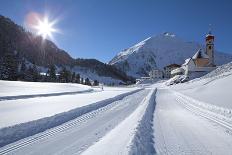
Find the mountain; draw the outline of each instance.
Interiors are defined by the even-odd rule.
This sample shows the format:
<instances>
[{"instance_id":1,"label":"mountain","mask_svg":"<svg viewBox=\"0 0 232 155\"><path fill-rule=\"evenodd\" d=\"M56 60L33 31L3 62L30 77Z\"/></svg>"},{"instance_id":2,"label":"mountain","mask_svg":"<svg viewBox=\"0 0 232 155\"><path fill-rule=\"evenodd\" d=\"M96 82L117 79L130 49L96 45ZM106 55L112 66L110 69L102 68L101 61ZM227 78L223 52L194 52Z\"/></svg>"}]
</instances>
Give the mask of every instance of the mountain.
<instances>
[{"instance_id":1,"label":"mountain","mask_svg":"<svg viewBox=\"0 0 232 155\"><path fill-rule=\"evenodd\" d=\"M24 59L30 64L34 64L41 70L46 72L46 71L51 64L57 66L58 70L64 66L75 72L80 73L82 77L88 78L94 80L98 80L103 83L111 84L118 83L124 83L133 79L129 77L123 72L113 66L103 63L97 60L91 59L75 59L70 56L67 52L57 47L52 41L45 39L45 40L40 36L35 35L32 33L27 31L22 27L16 24L10 19L0 15L0 66L1 68L1 61L5 58L3 58L6 53L17 53L17 58L18 58L17 62L21 60L18 59Z\"/></svg>"},{"instance_id":2,"label":"mountain","mask_svg":"<svg viewBox=\"0 0 232 155\"><path fill-rule=\"evenodd\" d=\"M70 55L66 52L64 50L60 49L51 41L47 40L43 40L41 36L36 36L31 33L26 31L25 29L11 21L10 19L0 15L0 43L1 47L6 47L8 51L15 51L19 52L20 55L24 57L29 61L41 66L47 66L51 64L64 65L69 65L73 63L74 62ZM5 50L2 49L1 48L0 52L1 56L4 51Z\"/></svg>"},{"instance_id":3,"label":"mountain","mask_svg":"<svg viewBox=\"0 0 232 155\"><path fill-rule=\"evenodd\" d=\"M128 75L124 72L118 69L114 66L109 65L101 62L95 59L80 59L80 58L75 60L75 64L72 68L72 71L79 73L84 77L92 77L90 78L96 80L101 81L105 82L104 83L113 85L115 84L119 84L123 82L132 82L135 80L131 77L127 76Z\"/></svg>"},{"instance_id":4,"label":"mountain","mask_svg":"<svg viewBox=\"0 0 232 155\"><path fill-rule=\"evenodd\" d=\"M198 43L194 42L188 42L181 39L175 35L171 33L166 32L166 33L161 34L151 37L150 37L131 47L122 51L115 56L109 63L110 64L125 72L129 75L135 77L147 76L150 70L158 68L159 69L163 69L165 66L173 63L180 64L184 63L184 60L190 57L192 57L195 52L200 48L204 48L204 46ZM232 55L222 53L215 51L215 64L220 65L232 61Z\"/></svg>"}]
</instances>

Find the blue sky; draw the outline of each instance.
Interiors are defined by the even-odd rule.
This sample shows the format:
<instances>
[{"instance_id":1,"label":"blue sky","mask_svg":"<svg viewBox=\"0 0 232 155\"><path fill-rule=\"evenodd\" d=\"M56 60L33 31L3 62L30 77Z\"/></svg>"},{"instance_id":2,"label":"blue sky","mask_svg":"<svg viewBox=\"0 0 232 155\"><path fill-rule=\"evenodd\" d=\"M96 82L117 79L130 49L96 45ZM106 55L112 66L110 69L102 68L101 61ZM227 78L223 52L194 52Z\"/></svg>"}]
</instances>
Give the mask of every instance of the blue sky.
<instances>
[{"instance_id":1,"label":"blue sky","mask_svg":"<svg viewBox=\"0 0 232 155\"><path fill-rule=\"evenodd\" d=\"M167 31L171 32L188 41L196 41L204 44L204 36L208 29L208 25L212 23L213 31L216 37L215 45L217 50L232 54L231 35L232 37L232 1L228 0L1 0L0 10L0 14L9 17L18 24L24 25L25 16L31 12L36 12L42 14L47 13L51 19L60 19L55 26L63 33L54 35L57 46L67 51L72 57L91 58L96 58L106 63L121 50L127 48L144 39L150 36L162 33Z\"/></svg>"}]
</instances>

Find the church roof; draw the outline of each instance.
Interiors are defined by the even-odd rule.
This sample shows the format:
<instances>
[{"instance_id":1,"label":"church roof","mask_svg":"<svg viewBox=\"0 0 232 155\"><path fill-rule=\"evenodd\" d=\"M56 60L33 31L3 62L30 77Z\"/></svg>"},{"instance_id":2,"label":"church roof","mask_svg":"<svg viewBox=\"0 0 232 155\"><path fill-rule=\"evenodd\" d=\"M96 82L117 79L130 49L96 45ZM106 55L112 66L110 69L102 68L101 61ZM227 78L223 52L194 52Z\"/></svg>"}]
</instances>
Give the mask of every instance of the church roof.
<instances>
[{"instance_id":1,"label":"church roof","mask_svg":"<svg viewBox=\"0 0 232 155\"><path fill-rule=\"evenodd\" d=\"M193 59L202 58L206 58L207 59L210 57L203 51L201 50L203 49L199 49L194 55L192 58Z\"/></svg>"},{"instance_id":2,"label":"church roof","mask_svg":"<svg viewBox=\"0 0 232 155\"><path fill-rule=\"evenodd\" d=\"M171 64L166 66L163 68L168 68L177 67L181 67L181 65L177 64Z\"/></svg>"},{"instance_id":3,"label":"church roof","mask_svg":"<svg viewBox=\"0 0 232 155\"><path fill-rule=\"evenodd\" d=\"M205 37L213 37L215 36L210 33L209 33L205 35L207 36Z\"/></svg>"},{"instance_id":4,"label":"church roof","mask_svg":"<svg viewBox=\"0 0 232 155\"><path fill-rule=\"evenodd\" d=\"M190 61L192 58L187 58L189 59L186 59L184 64L182 64L182 66L187 65Z\"/></svg>"}]
</instances>

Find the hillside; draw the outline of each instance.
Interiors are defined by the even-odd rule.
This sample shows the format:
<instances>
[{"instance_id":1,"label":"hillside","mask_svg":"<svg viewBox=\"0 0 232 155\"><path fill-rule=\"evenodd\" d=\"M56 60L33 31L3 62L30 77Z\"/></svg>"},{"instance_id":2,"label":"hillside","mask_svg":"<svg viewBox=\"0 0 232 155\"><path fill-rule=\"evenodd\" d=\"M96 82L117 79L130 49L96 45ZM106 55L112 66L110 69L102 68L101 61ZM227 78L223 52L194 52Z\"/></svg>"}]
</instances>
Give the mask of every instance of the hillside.
<instances>
[{"instance_id":1,"label":"hillside","mask_svg":"<svg viewBox=\"0 0 232 155\"><path fill-rule=\"evenodd\" d=\"M2 55L5 50L1 48L5 48L8 51L15 51L19 52L20 55L24 57L29 61L41 66L47 66L51 64L64 65L69 65L73 63L73 60L69 54L63 50L59 49L54 43L48 40L43 40L41 36L36 36L31 33L26 31L25 29L20 26L16 24L8 18L4 17L5 16L0 16L0 48L1 46L0 54Z\"/></svg>"},{"instance_id":2,"label":"hillside","mask_svg":"<svg viewBox=\"0 0 232 155\"><path fill-rule=\"evenodd\" d=\"M149 71L156 68L163 69L163 67L169 64L175 63L182 64L186 58L193 56L197 49L202 48L204 49L204 46L198 43L194 42L188 42L183 40L179 38L175 35L170 33L166 33L150 37L131 47L122 51L115 56L108 64L115 66L120 69L124 71L129 75L135 77L147 76ZM232 61L232 56L228 54L222 53L216 51L215 56L215 61L217 65L220 65Z\"/></svg>"},{"instance_id":3,"label":"hillside","mask_svg":"<svg viewBox=\"0 0 232 155\"><path fill-rule=\"evenodd\" d=\"M219 66L219 67L211 72L200 78L198 78L182 84L178 84L173 86L171 86L171 88L189 96L195 99L197 99L206 103L209 103L216 106L230 109L232 108L231 99L231 90L232 86L231 82L232 78L232 62Z\"/></svg>"},{"instance_id":4,"label":"hillside","mask_svg":"<svg viewBox=\"0 0 232 155\"><path fill-rule=\"evenodd\" d=\"M41 70L45 72L50 65L55 65L58 69L64 66L68 68L79 68L77 69L71 70L81 74L81 77L90 78L88 79L96 80L96 79L103 83L110 84L126 83L127 81L134 80L126 76L126 74L112 66L103 63L97 60L91 59L75 59L70 56L67 52L63 50L58 48L52 41L45 39L44 41L41 36L37 36L27 31L22 27L16 24L8 18L0 15L0 53L2 57L0 59L0 68L4 63L3 61L5 56L10 54L12 55L16 54L18 56L14 56L15 61L20 66L21 61L24 59L30 64L34 64Z\"/></svg>"}]
</instances>

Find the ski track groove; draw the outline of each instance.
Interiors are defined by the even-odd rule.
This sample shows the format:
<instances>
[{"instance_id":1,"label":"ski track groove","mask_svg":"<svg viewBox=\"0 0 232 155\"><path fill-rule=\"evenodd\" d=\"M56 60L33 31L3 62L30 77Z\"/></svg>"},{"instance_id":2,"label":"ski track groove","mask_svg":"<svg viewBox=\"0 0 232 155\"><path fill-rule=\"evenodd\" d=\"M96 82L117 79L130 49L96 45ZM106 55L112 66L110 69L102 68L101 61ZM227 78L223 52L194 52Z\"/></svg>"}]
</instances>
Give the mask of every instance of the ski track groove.
<instances>
[{"instance_id":1,"label":"ski track groove","mask_svg":"<svg viewBox=\"0 0 232 155\"><path fill-rule=\"evenodd\" d=\"M1 150L0 151L0 155L2 155L7 154L11 152L19 149L34 143L38 141L43 139L48 138L62 132L66 132L65 131L74 127L80 125L80 123L83 123L88 120L106 111L111 109L112 107L116 106L121 99L114 101L111 103L103 107L101 107L83 115L75 119L65 123L63 125L55 127L55 128L48 129L47 131L40 133L39 133L36 135L31 136L31 138L23 140L23 139L18 141L19 143L15 142L17 143L12 145L10 144L5 146L2 148L6 147L5 149ZM134 93L130 94L127 95L122 98L132 95L139 91L135 91ZM140 92L142 90L141 88Z\"/></svg>"},{"instance_id":2,"label":"ski track groove","mask_svg":"<svg viewBox=\"0 0 232 155\"><path fill-rule=\"evenodd\" d=\"M212 122L216 123L225 128L231 131L232 133L232 124L229 123L213 115L213 113L211 112L212 114L203 112L207 110L204 110L198 107L186 100L182 97L179 96L175 94L176 98L176 101L182 105L189 111L195 114L196 115L200 116Z\"/></svg>"},{"instance_id":3,"label":"ski track groove","mask_svg":"<svg viewBox=\"0 0 232 155\"><path fill-rule=\"evenodd\" d=\"M84 90L69 92L59 92L55 93L41 94L26 95L10 96L4 96L0 97L0 102L3 101L12 100L27 99L41 97L50 97L59 96L68 95L72 95L84 93L90 93L94 91L93 89L87 89L89 90Z\"/></svg>"},{"instance_id":4,"label":"ski track groove","mask_svg":"<svg viewBox=\"0 0 232 155\"><path fill-rule=\"evenodd\" d=\"M166 144L163 132L162 132L161 133L161 135L163 139L163 143L164 147L165 151L164 149L165 155L168 155L167 145ZM162 131L162 129L161 125L159 124L161 124L160 121L159 117L157 114L156 118L157 116L158 122L159 127L161 130ZM162 151L159 152L163 152L162 149L158 148L158 149ZM154 131L154 128L153 129Z\"/></svg>"}]
</instances>

